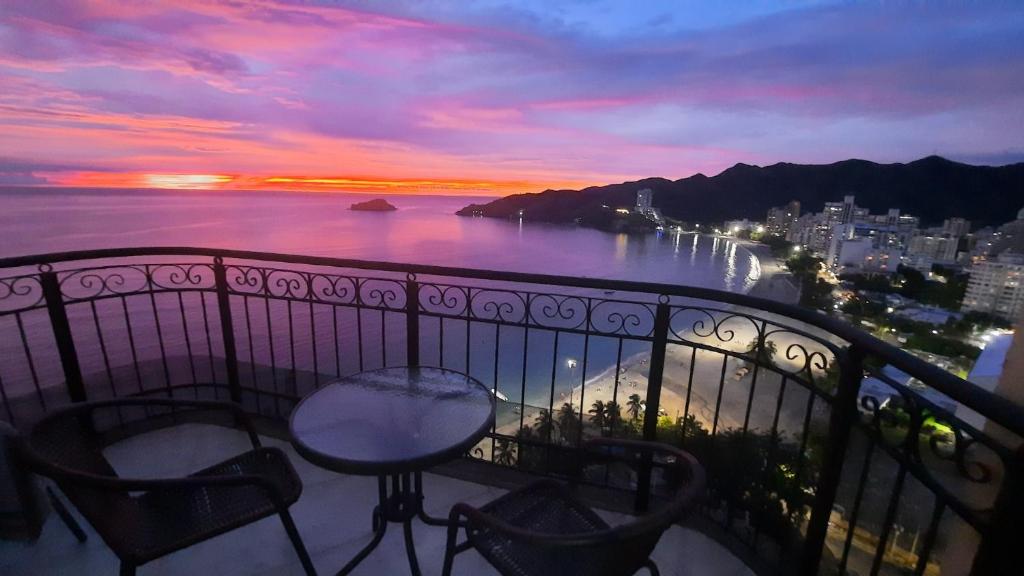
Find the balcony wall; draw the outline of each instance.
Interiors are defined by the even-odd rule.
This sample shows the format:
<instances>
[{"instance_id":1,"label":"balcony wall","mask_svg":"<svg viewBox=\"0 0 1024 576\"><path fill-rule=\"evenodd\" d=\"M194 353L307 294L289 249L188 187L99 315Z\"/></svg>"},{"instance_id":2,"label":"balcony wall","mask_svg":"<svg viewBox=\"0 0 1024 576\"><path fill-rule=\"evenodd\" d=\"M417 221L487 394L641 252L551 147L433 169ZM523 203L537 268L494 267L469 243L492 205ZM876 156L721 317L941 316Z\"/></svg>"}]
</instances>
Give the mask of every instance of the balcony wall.
<instances>
[{"instance_id":1,"label":"balcony wall","mask_svg":"<svg viewBox=\"0 0 1024 576\"><path fill-rule=\"evenodd\" d=\"M709 471L709 489L696 524L742 553L758 572L844 573L983 573L1014 551L1003 532L1021 511L1019 466L1024 417L1018 407L822 314L740 295L688 287L212 250L159 248L40 256L0 261L0 416L17 426L62 403L135 394L185 395L234 399L265 418L284 420L298 399L335 377L377 367L413 364L441 366L465 371L493 389L500 400L495 429L466 457L532 474L559 475L560 456L593 435L633 436L672 443L693 452ZM955 417L958 411L974 410L988 423L982 431Z\"/></svg>"}]
</instances>

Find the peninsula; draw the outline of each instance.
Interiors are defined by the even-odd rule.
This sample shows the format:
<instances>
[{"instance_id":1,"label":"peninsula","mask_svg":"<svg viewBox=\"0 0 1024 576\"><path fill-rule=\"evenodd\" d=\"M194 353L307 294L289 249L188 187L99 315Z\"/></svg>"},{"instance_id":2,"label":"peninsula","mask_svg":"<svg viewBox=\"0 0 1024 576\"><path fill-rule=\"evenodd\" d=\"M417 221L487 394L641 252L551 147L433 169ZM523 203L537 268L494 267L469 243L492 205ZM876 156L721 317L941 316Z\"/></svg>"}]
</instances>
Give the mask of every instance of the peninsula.
<instances>
[{"instance_id":1,"label":"peninsula","mask_svg":"<svg viewBox=\"0 0 1024 576\"><path fill-rule=\"evenodd\" d=\"M743 218L761 218L770 207L797 200L809 211L820 211L826 202L844 194L856 195L859 205L874 211L896 208L912 212L927 223L939 223L950 214L957 214L982 226L1001 223L1007 214L1014 214L1024 202L1024 163L994 167L968 165L936 156L931 156L905 164L884 164L852 159L825 165L779 163L763 167L739 163L712 177L699 174L677 180L654 178L575 190L548 190L538 193L512 195L483 204L470 205L458 211L458 215L524 219L530 221L577 223L602 229L610 211L634 206L638 189L653 190L654 205L667 219L693 223L715 222Z\"/></svg>"}]
</instances>

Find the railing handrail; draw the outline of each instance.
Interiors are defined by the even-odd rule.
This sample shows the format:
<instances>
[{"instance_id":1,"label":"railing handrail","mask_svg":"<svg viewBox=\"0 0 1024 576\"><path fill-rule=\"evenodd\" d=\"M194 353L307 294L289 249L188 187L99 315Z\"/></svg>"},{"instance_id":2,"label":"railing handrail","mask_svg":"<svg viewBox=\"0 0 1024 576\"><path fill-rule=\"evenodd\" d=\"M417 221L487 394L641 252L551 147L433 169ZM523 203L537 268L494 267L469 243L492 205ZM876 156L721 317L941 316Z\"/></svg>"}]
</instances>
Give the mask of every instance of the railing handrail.
<instances>
[{"instance_id":1,"label":"railing handrail","mask_svg":"<svg viewBox=\"0 0 1024 576\"><path fill-rule=\"evenodd\" d=\"M812 325L844 340L866 354L875 356L898 369L925 382L929 386L1017 435L1024 437L1024 408L1004 398L890 345L852 325L810 309L745 294L700 287L647 282L516 272L417 264L413 264L215 248L168 246L96 249L0 258L0 268L12 268L77 261L153 256L200 256L246 260L275 261L283 263L465 278L527 284L536 284L653 294L714 301L757 309Z\"/></svg>"}]
</instances>

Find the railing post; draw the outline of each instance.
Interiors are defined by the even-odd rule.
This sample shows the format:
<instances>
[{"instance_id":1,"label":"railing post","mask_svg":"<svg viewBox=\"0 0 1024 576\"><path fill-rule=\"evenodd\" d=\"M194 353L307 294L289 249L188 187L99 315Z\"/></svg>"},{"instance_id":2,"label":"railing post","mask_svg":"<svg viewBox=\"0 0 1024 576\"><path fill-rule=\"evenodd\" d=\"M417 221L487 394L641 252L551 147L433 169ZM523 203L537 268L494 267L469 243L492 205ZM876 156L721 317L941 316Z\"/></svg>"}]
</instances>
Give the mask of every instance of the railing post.
<instances>
[{"instance_id":1,"label":"railing post","mask_svg":"<svg viewBox=\"0 0 1024 576\"><path fill-rule=\"evenodd\" d=\"M406 291L406 326L407 348L407 366L418 366L420 362L419 355L419 286L415 274L407 274Z\"/></svg>"},{"instance_id":2,"label":"railing post","mask_svg":"<svg viewBox=\"0 0 1024 576\"><path fill-rule=\"evenodd\" d=\"M1006 461L1004 477L994 505L992 519L984 534L974 559L971 574L979 575L1004 573L1009 567L1019 564L1021 544L1019 525L1024 513L1024 446L1020 446Z\"/></svg>"},{"instance_id":3,"label":"railing post","mask_svg":"<svg viewBox=\"0 0 1024 576\"><path fill-rule=\"evenodd\" d=\"M213 270L220 318L230 396L233 402L241 403L242 399L236 348L227 279L222 257L218 256L214 258Z\"/></svg>"},{"instance_id":4,"label":"railing post","mask_svg":"<svg viewBox=\"0 0 1024 576\"><path fill-rule=\"evenodd\" d=\"M57 274L49 264L42 264L40 268L40 282L52 327L69 395L72 402L84 402L87 398L80 366Z\"/></svg>"},{"instance_id":5,"label":"railing post","mask_svg":"<svg viewBox=\"0 0 1024 576\"><path fill-rule=\"evenodd\" d=\"M655 441L657 436L657 427L659 414L660 400L668 337L671 307L667 296L661 295L656 308L653 331L652 349L648 379L643 426L643 440L648 441ZM646 510L650 493L651 466L650 455L645 453L638 475L637 488L637 494L635 506L638 511Z\"/></svg>"},{"instance_id":6,"label":"railing post","mask_svg":"<svg viewBox=\"0 0 1024 576\"><path fill-rule=\"evenodd\" d=\"M837 493L851 432L857 417L856 401L863 375L864 354L855 344L837 354L840 370L839 384L834 399L822 469L819 475L817 488L801 557L800 575L811 576L818 574L830 517Z\"/></svg>"}]
</instances>

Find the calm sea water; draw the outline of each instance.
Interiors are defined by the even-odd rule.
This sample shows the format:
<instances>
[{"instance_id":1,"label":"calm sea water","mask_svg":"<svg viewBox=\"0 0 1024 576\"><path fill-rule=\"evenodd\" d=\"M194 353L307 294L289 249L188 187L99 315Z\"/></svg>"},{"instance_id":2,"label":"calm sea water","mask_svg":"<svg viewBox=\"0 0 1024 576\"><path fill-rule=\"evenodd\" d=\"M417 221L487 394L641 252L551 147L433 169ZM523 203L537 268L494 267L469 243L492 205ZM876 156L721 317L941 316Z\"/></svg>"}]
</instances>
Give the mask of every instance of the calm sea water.
<instances>
[{"instance_id":1,"label":"calm sea water","mask_svg":"<svg viewBox=\"0 0 1024 576\"><path fill-rule=\"evenodd\" d=\"M0 190L0 257L81 249L136 246L202 246L477 268L675 283L745 292L756 279L756 260L744 249L726 241L690 235L659 234L627 235L574 227L453 216L460 207L487 199L432 196L387 196L399 210L391 213L352 212L349 205L375 196L343 194L249 193L214 193L198 191L127 191L109 192L33 190Z\"/></svg>"},{"instance_id":2,"label":"calm sea water","mask_svg":"<svg viewBox=\"0 0 1024 576\"><path fill-rule=\"evenodd\" d=\"M723 239L675 233L615 234L585 228L454 216L455 211L471 202L486 200L460 197L387 196L399 211L388 213L352 212L349 204L375 197L370 195L172 191L0 190L0 257L95 248L142 246L201 246L488 269L682 284L736 291L747 291L759 276L759 263L746 249ZM557 341L550 331L531 331L528 347L521 329L505 327L497 343L494 329L475 327L467 336L464 323L446 320L443 338L436 319L424 319L422 361L465 370L486 383L495 382L512 400L539 406L558 405L571 387L614 366L619 353L617 340L564 334ZM279 302L270 308L250 311L253 353L240 341L240 359L266 365L275 357L279 367L290 363L290 342L301 352L294 364L308 373L315 365L322 374L357 371L357 358L364 353L367 368L384 361L372 347L353 349L355 318L342 315L338 340L329 333L329 310L316 309L311 320L300 307L291 311ZM179 303L169 294L156 302L156 315L145 298L131 299L138 358L157 366L161 355L196 355L188 346L202 347L201 322L194 315L199 302L185 301L192 307L188 321L174 328ZM84 371L112 381L110 389L131 390L139 378L127 370L108 377L96 328L87 305L70 310ZM110 364L130 366L128 329L114 300L98 303ZM22 382L28 395L31 368L18 338L11 337L0 348L12 361L0 367L5 383ZM57 365L37 356L35 368L42 387L62 381ZM37 331L43 349L48 328L45 315L24 318L32 341ZM156 327L153 316L160 316L166 351L144 335ZM627 340L621 351L623 357L644 353L647 345ZM380 341L370 317L363 319L364 342ZM203 374L203 366L182 366L177 379L190 380L189 369ZM297 325L313 327L284 332L292 312ZM160 369L143 379L165 379ZM439 357L440 340L444 338L444 358ZM399 331L402 318L391 318ZM235 328L247 321L240 315ZM301 354L313 347L318 354Z\"/></svg>"}]
</instances>

